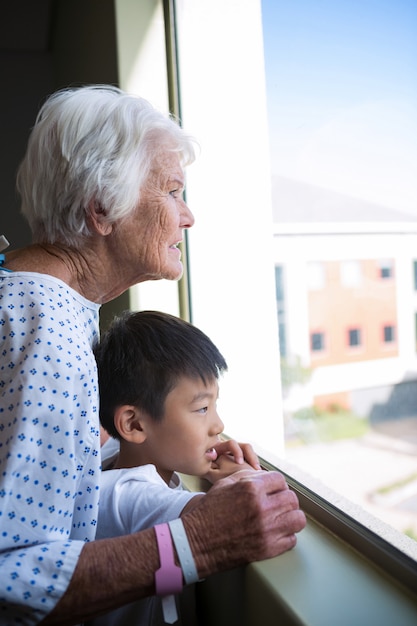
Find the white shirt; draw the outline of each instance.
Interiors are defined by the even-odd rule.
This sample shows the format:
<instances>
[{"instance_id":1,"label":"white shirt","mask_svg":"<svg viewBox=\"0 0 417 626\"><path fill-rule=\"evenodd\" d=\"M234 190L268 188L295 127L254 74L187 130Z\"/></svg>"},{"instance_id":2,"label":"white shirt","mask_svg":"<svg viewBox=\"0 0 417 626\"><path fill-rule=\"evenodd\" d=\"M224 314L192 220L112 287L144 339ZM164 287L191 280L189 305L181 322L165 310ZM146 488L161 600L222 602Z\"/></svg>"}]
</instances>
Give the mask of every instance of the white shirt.
<instances>
[{"instance_id":1,"label":"white shirt","mask_svg":"<svg viewBox=\"0 0 417 626\"><path fill-rule=\"evenodd\" d=\"M174 473L169 486L163 481L153 464L138 467L103 471L100 495L100 505L97 528L97 539L133 533L179 517L184 507L195 494L184 490L179 476ZM151 597L129 604L92 621L88 626L119 626L123 624L131 626L164 626L160 597ZM194 592L193 588L184 588L182 602L177 605L179 616L177 626L184 624L190 626L195 623ZM118 443L109 439L102 448L103 466L107 466L118 453Z\"/></svg>"},{"instance_id":2,"label":"white shirt","mask_svg":"<svg viewBox=\"0 0 417 626\"><path fill-rule=\"evenodd\" d=\"M196 494L183 489L179 476L175 472L169 486L165 483L156 470L155 466L151 464L133 468L108 470L102 472L102 478L100 496L100 505L96 538L98 539L130 534L179 517L183 509L189 501Z\"/></svg>"}]
</instances>

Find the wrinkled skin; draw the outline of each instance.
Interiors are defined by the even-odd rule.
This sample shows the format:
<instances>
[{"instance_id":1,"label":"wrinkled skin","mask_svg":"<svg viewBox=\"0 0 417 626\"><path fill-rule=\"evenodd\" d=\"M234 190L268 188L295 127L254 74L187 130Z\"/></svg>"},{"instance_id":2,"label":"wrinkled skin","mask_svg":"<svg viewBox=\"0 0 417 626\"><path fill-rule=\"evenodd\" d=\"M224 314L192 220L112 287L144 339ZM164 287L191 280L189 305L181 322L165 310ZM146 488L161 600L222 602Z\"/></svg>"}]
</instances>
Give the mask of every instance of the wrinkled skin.
<instances>
[{"instance_id":1,"label":"wrinkled skin","mask_svg":"<svg viewBox=\"0 0 417 626\"><path fill-rule=\"evenodd\" d=\"M200 578L252 562L277 556L293 548L296 544L296 536L306 525L305 515L299 508L297 497L288 487L283 476L278 472L265 472L251 469L239 471L217 482L192 510L181 517L184 525ZM133 535L91 542L84 547L68 589L55 608L41 624L45 626L55 624L76 624L108 610L154 593L154 572L160 566L153 528Z\"/></svg>"},{"instance_id":2,"label":"wrinkled skin","mask_svg":"<svg viewBox=\"0 0 417 626\"><path fill-rule=\"evenodd\" d=\"M193 510L182 517L187 533L198 545L203 556L199 571L202 577L214 571L221 571L254 561L270 558L293 548L296 544L296 534L304 528L306 523L305 515L299 508L297 496L288 487L283 476L278 472L267 472L252 470L241 470L217 482ZM204 535L195 531L199 524L204 525L205 530Z\"/></svg>"}]
</instances>

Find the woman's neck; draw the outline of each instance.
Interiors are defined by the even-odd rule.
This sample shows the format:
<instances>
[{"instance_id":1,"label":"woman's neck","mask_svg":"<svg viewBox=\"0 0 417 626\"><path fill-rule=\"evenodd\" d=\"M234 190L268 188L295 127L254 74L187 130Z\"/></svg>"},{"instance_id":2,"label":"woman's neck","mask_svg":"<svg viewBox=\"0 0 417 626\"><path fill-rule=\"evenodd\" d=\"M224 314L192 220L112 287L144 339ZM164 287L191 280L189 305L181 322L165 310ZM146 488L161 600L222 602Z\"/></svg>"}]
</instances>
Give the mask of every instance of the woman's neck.
<instances>
[{"instance_id":1,"label":"woman's neck","mask_svg":"<svg viewBox=\"0 0 417 626\"><path fill-rule=\"evenodd\" d=\"M13 271L25 271L46 274L61 280L90 301L102 304L115 298L126 290L130 284L108 256L107 251L100 240L95 243L94 239L80 250L59 244L35 244L6 253L4 267Z\"/></svg>"}]
</instances>

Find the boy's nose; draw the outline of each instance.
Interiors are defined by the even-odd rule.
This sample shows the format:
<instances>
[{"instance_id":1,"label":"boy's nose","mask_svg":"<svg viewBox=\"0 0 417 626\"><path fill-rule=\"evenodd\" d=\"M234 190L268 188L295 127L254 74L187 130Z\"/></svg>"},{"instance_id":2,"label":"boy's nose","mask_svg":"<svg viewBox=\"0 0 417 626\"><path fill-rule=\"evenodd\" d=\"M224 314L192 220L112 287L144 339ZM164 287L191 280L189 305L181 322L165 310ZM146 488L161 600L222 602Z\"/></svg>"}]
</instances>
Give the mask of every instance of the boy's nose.
<instances>
[{"instance_id":1,"label":"boy's nose","mask_svg":"<svg viewBox=\"0 0 417 626\"><path fill-rule=\"evenodd\" d=\"M224 424L218 415L216 414L217 419L215 425L216 430L216 434L221 434L224 430Z\"/></svg>"}]
</instances>

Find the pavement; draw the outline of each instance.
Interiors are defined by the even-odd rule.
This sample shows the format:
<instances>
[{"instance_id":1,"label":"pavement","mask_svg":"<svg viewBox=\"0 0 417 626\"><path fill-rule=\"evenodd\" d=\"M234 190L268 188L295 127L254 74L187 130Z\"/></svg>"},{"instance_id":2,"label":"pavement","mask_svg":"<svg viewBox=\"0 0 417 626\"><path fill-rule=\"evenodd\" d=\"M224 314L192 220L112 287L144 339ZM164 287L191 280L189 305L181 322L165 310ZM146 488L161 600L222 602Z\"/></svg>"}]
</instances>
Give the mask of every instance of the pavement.
<instances>
[{"instance_id":1,"label":"pavement","mask_svg":"<svg viewBox=\"0 0 417 626\"><path fill-rule=\"evenodd\" d=\"M286 451L286 460L300 468L334 491L340 494L386 524L399 531L417 539L417 416L387 421L374 427L363 437L351 440L344 440L327 443L312 443L305 446L288 447Z\"/></svg>"}]
</instances>

